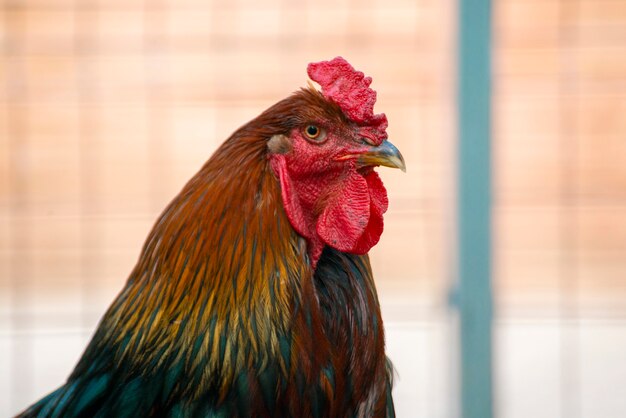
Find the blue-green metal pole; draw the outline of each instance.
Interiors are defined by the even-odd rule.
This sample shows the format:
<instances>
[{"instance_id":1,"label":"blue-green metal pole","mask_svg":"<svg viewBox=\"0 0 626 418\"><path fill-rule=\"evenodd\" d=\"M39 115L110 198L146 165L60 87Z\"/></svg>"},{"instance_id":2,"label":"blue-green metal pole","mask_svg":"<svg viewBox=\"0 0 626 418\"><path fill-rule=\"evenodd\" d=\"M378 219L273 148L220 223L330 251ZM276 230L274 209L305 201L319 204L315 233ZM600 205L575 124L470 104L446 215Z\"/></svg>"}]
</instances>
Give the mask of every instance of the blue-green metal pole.
<instances>
[{"instance_id":1,"label":"blue-green metal pole","mask_svg":"<svg viewBox=\"0 0 626 418\"><path fill-rule=\"evenodd\" d=\"M463 418L491 418L493 414L492 375L492 303L491 280L491 69L491 0L459 0L458 57L458 219L458 272L457 295L460 313L461 413Z\"/></svg>"}]
</instances>

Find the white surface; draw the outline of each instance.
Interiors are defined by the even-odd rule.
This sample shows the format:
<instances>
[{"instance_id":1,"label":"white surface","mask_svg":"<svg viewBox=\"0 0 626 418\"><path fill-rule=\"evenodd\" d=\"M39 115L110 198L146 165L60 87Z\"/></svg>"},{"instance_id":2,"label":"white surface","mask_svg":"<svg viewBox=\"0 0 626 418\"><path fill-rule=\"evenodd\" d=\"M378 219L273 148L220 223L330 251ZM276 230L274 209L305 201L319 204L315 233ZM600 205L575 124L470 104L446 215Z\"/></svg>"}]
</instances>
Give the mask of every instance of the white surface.
<instances>
[{"instance_id":1,"label":"white surface","mask_svg":"<svg viewBox=\"0 0 626 418\"><path fill-rule=\"evenodd\" d=\"M494 341L495 347L494 370L495 378L496 416L502 418L621 418L626 417L626 321L584 320L573 325L551 320L508 320L496 323ZM430 322L387 322L386 327L388 354L394 363L397 373L394 396L398 417L456 418L454 369L450 365L454 363L455 348L450 341L453 334L447 322L442 320ZM0 417L11 416L58 386L68 375L85 347L92 331L75 328L25 331L14 333L0 330L0 394ZM564 407L564 402L569 399L575 400ZM18 363L11 365L11 359L16 359ZM16 357L13 350L23 354Z\"/></svg>"}]
</instances>

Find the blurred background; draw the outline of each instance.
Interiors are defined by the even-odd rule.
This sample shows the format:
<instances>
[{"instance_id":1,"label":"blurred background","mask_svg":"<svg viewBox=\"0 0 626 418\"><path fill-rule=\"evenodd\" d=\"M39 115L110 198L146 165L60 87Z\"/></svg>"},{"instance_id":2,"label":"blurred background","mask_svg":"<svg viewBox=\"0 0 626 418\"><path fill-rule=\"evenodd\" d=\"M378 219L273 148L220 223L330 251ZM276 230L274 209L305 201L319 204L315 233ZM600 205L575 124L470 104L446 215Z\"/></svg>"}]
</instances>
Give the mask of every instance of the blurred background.
<instances>
[{"instance_id":1,"label":"blurred background","mask_svg":"<svg viewBox=\"0 0 626 418\"><path fill-rule=\"evenodd\" d=\"M102 314L124 283L158 214L226 137L238 127L306 83L306 63L341 55L372 78L379 97L375 110L388 114L390 138L405 155L407 174L380 169L391 202L383 238L371 254L386 326L388 352L398 372L395 396L398 417L460 417L458 314L449 301L455 274L457 55L458 6L456 0L276 0L223 2L215 0L0 0L0 407L0 416L11 416L62 383L78 359ZM492 51L492 194L493 384L494 416L505 418L607 418L626 417L626 0L493 0Z\"/></svg>"}]
</instances>

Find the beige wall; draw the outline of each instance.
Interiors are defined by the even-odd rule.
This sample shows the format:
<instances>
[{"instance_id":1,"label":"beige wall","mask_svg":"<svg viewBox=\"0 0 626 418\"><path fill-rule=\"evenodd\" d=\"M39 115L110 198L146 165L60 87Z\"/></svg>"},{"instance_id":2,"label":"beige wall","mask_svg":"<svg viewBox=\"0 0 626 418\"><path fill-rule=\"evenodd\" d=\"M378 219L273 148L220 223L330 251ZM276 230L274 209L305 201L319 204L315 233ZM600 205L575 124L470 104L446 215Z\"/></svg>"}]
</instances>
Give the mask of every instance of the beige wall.
<instances>
[{"instance_id":1,"label":"beige wall","mask_svg":"<svg viewBox=\"0 0 626 418\"><path fill-rule=\"evenodd\" d=\"M379 97L377 110L386 112L390 120L389 136L407 157L408 174L381 170L391 201L386 234L372 255L383 297L402 296L409 305L419 298L424 306L439 304L450 256L446 256L452 168L451 143L453 128L452 10L450 2L434 1L409 2L401 0L358 3L327 1L304 4L289 2L242 3L195 1L173 2L76 2L7 2L2 9L4 50L0 64L4 88L0 89L1 118L0 249L1 283L4 314L36 313L35 321L91 314L98 316L123 283L155 218L163 207L232 131L278 100L306 84L306 63L342 55L373 78Z\"/></svg>"},{"instance_id":2,"label":"beige wall","mask_svg":"<svg viewBox=\"0 0 626 418\"><path fill-rule=\"evenodd\" d=\"M495 2L494 115L495 190L496 194L495 229L495 281L499 305L504 312L523 310L524 314L622 316L626 311L626 170L626 2L617 0L543 1L500 0Z\"/></svg>"},{"instance_id":3,"label":"beige wall","mask_svg":"<svg viewBox=\"0 0 626 418\"><path fill-rule=\"evenodd\" d=\"M391 199L382 241L371 253L388 330L388 344L402 373L396 401L404 411L427 411L419 416L454 417L454 338L446 299L453 266L455 87L455 2L450 0L227 1L193 0L0 0L0 269L0 348L9 347L11 356L0 356L0 392L10 391L0 410L14 412L50 389L66 375L100 316L123 284L157 215L228 134L270 105L306 83L306 63L342 55L372 78L379 97L376 110L387 113L390 138L406 156L407 174L380 169ZM624 0L494 0L494 283L498 321L535 319L565 321L584 318L617 319L626 315L626 6ZM546 397L563 407L559 416L569 417L569 397L578 398L578 381L588 375L566 371L585 362L565 347L583 334L568 334L557 328L498 332L497 343L499 410L507 417L543 416L519 413L518 404L553 411L534 399L537 383L552 382ZM532 362L546 360L536 374L519 383L519 375L534 370L526 365L528 335L537 335L552 348L536 347ZM607 361L606 370L593 367L590 381L601 382L609 372L623 387L623 375ZM47 374L49 345L65 360L58 375ZM622 358L600 355L580 344L582 354L594 359ZM64 341L63 329L81 329ZM589 348L599 340L592 331Z\"/></svg>"}]
</instances>

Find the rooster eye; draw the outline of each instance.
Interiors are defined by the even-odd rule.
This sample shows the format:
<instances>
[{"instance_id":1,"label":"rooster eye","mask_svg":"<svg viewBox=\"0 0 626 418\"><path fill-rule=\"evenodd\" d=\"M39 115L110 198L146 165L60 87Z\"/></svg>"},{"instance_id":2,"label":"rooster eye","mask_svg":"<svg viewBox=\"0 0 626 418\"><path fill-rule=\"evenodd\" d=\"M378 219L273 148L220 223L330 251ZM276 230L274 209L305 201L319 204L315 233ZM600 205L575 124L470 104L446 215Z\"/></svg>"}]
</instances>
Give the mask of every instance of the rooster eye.
<instances>
[{"instance_id":1,"label":"rooster eye","mask_svg":"<svg viewBox=\"0 0 626 418\"><path fill-rule=\"evenodd\" d=\"M315 125L307 125L304 130L305 135L309 140L313 140L317 142L319 142L323 141L325 137L325 133L322 129Z\"/></svg>"}]
</instances>

